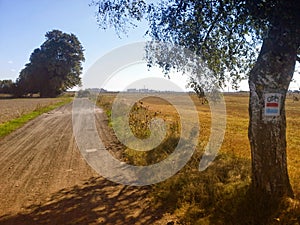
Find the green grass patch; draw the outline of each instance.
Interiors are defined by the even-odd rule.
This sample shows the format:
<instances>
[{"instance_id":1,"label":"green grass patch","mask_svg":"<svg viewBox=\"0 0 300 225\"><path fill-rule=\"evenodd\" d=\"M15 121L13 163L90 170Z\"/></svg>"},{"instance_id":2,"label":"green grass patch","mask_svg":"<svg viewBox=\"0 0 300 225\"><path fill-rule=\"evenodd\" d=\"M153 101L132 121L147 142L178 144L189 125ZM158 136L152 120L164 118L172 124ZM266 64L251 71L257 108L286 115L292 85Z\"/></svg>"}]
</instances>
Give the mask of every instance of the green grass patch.
<instances>
[{"instance_id":1,"label":"green grass patch","mask_svg":"<svg viewBox=\"0 0 300 225\"><path fill-rule=\"evenodd\" d=\"M61 101L58 102L50 105L41 107L40 105L37 105L35 109L31 112L23 115L17 118L11 120L7 122L0 124L0 137L3 137L7 135L21 127L26 123L31 120L35 118L44 113L48 112L66 104L71 102L74 99L69 97L67 98L61 98Z\"/></svg>"}]
</instances>

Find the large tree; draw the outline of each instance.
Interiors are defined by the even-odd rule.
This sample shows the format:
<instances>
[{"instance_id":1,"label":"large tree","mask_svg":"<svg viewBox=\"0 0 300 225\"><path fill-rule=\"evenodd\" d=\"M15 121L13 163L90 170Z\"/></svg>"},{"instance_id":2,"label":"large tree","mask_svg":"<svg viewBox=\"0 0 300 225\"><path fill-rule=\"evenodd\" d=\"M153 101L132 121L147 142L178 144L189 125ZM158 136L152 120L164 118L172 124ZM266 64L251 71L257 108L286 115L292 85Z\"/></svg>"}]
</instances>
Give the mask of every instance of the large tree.
<instances>
[{"instance_id":1,"label":"large tree","mask_svg":"<svg viewBox=\"0 0 300 225\"><path fill-rule=\"evenodd\" d=\"M252 186L254 190L267 196L279 197L286 196L293 197L293 192L290 184L287 170L285 101L288 88L294 73L296 61L299 60L300 30L300 13L298 0L168 0L155 3L148 3L143 0L102 0L91 3L99 8L97 12L99 25L105 28L112 26L118 31L123 31L138 21L145 19L149 22L149 28L147 32L154 41L162 41L183 46L200 56L212 71L221 84L230 79L236 85L242 77L248 76L250 92L249 113L250 118L249 129L249 138L252 156ZM166 62L159 60L154 62L166 69L177 66L178 61L165 56ZM280 108L277 112L267 110L267 106L276 106ZM159 53L168 55L168 51Z\"/></svg>"},{"instance_id":2,"label":"large tree","mask_svg":"<svg viewBox=\"0 0 300 225\"><path fill-rule=\"evenodd\" d=\"M21 95L39 93L41 97L54 97L60 94L64 91L77 85L81 84L81 80L80 75L82 71L81 63L84 61L83 48L77 37L73 34L68 34L58 30L53 30L45 34L46 40L40 47L34 50L30 57L30 61L20 73L19 77L16 82L16 95Z\"/></svg>"}]
</instances>

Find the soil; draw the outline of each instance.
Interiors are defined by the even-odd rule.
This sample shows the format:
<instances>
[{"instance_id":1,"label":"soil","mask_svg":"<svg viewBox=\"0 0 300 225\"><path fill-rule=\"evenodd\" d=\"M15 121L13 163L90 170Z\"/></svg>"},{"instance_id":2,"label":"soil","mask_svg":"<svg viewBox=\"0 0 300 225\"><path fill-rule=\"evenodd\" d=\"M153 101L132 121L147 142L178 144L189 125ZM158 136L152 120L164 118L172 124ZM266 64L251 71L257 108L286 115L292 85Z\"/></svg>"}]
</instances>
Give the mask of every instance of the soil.
<instances>
[{"instance_id":1,"label":"soil","mask_svg":"<svg viewBox=\"0 0 300 225\"><path fill-rule=\"evenodd\" d=\"M151 187L134 187L117 184L103 178L89 167L77 148L72 129L72 104L68 104L46 114L44 114L29 122L18 130L0 140L0 225L37 225L96 224L118 225L145 224L177 224L176 219L160 210L152 206L147 194L151 191ZM107 118L102 111L98 109L96 118L100 133L108 149L117 153L122 148L107 125Z\"/></svg>"},{"instance_id":2,"label":"soil","mask_svg":"<svg viewBox=\"0 0 300 225\"><path fill-rule=\"evenodd\" d=\"M1 99L1 94L0 97L0 124L16 118L21 116L24 114L31 112L36 109L39 108L53 104L58 102L62 100L61 99L49 98L30 98L10 99Z\"/></svg>"}]
</instances>

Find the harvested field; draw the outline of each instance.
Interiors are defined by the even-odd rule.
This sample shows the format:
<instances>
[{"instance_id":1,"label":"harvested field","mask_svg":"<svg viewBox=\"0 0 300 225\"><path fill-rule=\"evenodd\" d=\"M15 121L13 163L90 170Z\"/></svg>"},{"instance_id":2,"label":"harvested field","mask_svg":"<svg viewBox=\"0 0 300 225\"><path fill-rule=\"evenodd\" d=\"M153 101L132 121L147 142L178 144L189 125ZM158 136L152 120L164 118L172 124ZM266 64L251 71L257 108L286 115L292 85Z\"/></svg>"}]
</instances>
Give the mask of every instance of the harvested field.
<instances>
[{"instance_id":1,"label":"harvested field","mask_svg":"<svg viewBox=\"0 0 300 225\"><path fill-rule=\"evenodd\" d=\"M0 99L0 124L19 117L25 114L40 108L56 103L61 101L61 99L57 98L22 98L18 99Z\"/></svg>"},{"instance_id":2,"label":"harvested field","mask_svg":"<svg viewBox=\"0 0 300 225\"><path fill-rule=\"evenodd\" d=\"M234 94L225 94L226 110L227 122L225 136L219 153L231 154L237 157L250 160L251 154L248 136L249 115L248 111L249 95L246 93L238 93ZM300 101L294 101L294 95L300 98L299 95L295 95L288 94L286 101L287 133L287 148L288 168L289 174L294 191L297 198L300 199L300 169L299 164L300 126ZM210 108L208 104L201 104L196 95L192 95L199 114L200 128L200 135L199 140L202 146L205 146L208 142L211 126L210 127L211 119ZM143 99L143 105L147 107L150 111L162 113L165 119L175 121L178 116L175 108L164 100L154 97L148 97ZM107 106L111 104L117 94L103 94L99 100L101 105Z\"/></svg>"}]
</instances>

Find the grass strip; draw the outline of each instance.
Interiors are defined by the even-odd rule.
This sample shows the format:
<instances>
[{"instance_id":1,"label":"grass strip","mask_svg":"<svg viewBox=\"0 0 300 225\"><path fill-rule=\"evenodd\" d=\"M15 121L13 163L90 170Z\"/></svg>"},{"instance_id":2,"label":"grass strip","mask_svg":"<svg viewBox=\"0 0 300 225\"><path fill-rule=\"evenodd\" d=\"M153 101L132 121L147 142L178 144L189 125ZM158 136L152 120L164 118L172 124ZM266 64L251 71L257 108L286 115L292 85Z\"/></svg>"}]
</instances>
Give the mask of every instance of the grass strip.
<instances>
[{"instance_id":1,"label":"grass strip","mask_svg":"<svg viewBox=\"0 0 300 225\"><path fill-rule=\"evenodd\" d=\"M26 123L31 120L35 118L44 113L46 113L59 107L69 103L74 99L72 98L62 98L61 101L47 106L42 107L38 107L33 111L29 113L27 113L19 117L3 123L4 124L0 124L0 137L3 137L7 135L21 127Z\"/></svg>"}]
</instances>

